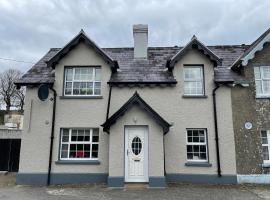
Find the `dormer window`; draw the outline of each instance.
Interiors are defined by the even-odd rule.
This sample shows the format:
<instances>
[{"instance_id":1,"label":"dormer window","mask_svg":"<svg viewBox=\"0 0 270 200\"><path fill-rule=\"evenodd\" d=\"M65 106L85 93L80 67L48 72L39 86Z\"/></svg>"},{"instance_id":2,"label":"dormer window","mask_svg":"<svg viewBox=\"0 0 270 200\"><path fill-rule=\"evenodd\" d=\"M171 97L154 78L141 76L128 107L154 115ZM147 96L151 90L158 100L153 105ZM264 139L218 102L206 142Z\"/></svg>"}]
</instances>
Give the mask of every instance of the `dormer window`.
<instances>
[{"instance_id":1,"label":"dormer window","mask_svg":"<svg viewBox=\"0 0 270 200\"><path fill-rule=\"evenodd\" d=\"M254 67L255 80L256 88L256 97L270 97L270 66L261 66L259 67Z\"/></svg>"},{"instance_id":2,"label":"dormer window","mask_svg":"<svg viewBox=\"0 0 270 200\"><path fill-rule=\"evenodd\" d=\"M189 96L203 96L204 94L204 85L203 70L203 66L189 65L185 65L184 68L184 95Z\"/></svg>"},{"instance_id":3,"label":"dormer window","mask_svg":"<svg viewBox=\"0 0 270 200\"><path fill-rule=\"evenodd\" d=\"M101 94L101 68L99 67L67 67L65 68L65 72L64 95L67 96L100 96Z\"/></svg>"}]
</instances>

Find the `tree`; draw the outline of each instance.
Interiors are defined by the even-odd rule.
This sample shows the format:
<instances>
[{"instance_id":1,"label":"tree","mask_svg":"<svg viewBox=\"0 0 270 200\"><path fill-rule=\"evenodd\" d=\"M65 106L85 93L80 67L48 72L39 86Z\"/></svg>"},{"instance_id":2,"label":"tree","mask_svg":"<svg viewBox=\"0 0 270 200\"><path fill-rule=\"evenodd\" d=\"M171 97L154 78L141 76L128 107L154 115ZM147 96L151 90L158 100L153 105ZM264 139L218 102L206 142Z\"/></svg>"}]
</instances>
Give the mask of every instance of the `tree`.
<instances>
[{"instance_id":1,"label":"tree","mask_svg":"<svg viewBox=\"0 0 270 200\"><path fill-rule=\"evenodd\" d=\"M20 111L23 111L24 102L25 98L25 90L26 92L25 88L26 89L25 87L21 87L19 90L18 88L15 94L15 102L16 102L15 106L18 108L19 108Z\"/></svg>"},{"instance_id":2,"label":"tree","mask_svg":"<svg viewBox=\"0 0 270 200\"><path fill-rule=\"evenodd\" d=\"M0 75L0 92L1 100L6 106L6 110L9 111L12 106L16 106L16 108L19 104L19 108L22 109L23 105L24 98L25 94L25 89L23 88L17 90L15 84L14 86L14 81L18 79L22 76L22 72L18 70L14 69L9 69L5 71ZM16 104L16 102L20 102Z\"/></svg>"}]
</instances>

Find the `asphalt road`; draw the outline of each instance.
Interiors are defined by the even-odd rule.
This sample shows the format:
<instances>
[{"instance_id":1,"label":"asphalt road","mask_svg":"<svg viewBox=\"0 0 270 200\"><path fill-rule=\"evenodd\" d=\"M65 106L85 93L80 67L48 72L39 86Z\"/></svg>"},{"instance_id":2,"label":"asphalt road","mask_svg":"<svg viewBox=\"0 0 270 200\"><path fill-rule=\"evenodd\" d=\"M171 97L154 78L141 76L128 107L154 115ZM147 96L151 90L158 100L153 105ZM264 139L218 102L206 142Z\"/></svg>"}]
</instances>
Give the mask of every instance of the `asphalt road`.
<instances>
[{"instance_id":1,"label":"asphalt road","mask_svg":"<svg viewBox=\"0 0 270 200\"><path fill-rule=\"evenodd\" d=\"M194 200L198 199L203 200L225 199L232 200L247 200L270 199L269 186L262 187L248 186L222 186L200 185L188 185L184 184L182 185L174 185L164 189L110 189L105 186L82 185L70 186L37 187L23 186L2 186L0 189L0 200L5 200L65 200L63 199L72 200L78 199L79 200L119 200L126 199L133 200L131 199L142 200L144 199L149 200L161 200L168 199L172 200L177 199L190 200Z\"/></svg>"},{"instance_id":2,"label":"asphalt road","mask_svg":"<svg viewBox=\"0 0 270 200\"><path fill-rule=\"evenodd\" d=\"M106 187L106 185L79 185L57 186L43 187L23 186L15 185L15 174L10 174L6 176L0 175L0 200L87 200L121 200L125 199L132 200L163 200L167 199L172 200L178 199L189 200L231 200L245 200L270 199L270 185L209 185L187 184L172 184L168 187L163 189L142 188L138 186L133 185L123 189L111 189Z\"/></svg>"}]
</instances>

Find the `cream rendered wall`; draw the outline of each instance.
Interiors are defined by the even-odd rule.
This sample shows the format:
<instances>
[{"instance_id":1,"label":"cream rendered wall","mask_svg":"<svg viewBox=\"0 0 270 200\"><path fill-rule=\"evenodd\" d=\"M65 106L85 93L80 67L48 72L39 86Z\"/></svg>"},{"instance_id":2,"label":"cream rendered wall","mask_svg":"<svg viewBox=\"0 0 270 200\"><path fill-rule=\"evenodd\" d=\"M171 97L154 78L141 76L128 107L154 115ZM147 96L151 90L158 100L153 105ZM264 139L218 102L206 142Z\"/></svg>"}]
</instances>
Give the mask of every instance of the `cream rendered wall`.
<instances>
[{"instance_id":1,"label":"cream rendered wall","mask_svg":"<svg viewBox=\"0 0 270 200\"><path fill-rule=\"evenodd\" d=\"M218 122L220 151L221 163L221 167L222 173L228 174L232 173L236 174L236 163L235 148L235 144L233 128L232 108L231 105L232 105L231 98L231 88L221 87L217 92L217 114Z\"/></svg>"},{"instance_id":2,"label":"cream rendered wall","mask_svg":"<svg viewBox=\"0 0 270 200\"><path fill-rule=\"evenodd\" d=\"M148 126L148 150L149 148L148 157L149 161L148 162L148 166L149 170L148 172L149 176L164 176L164 167L163 136L163 131L162 129L147 113L137 106L134 106L129 110L120 118L117 121L115 125L111 127L110 131L109 160L110 165L109 166L109 177L123 177L125 169L125 155L124 148L125 134L124 132L125 126L134 125L144 125ZM138 120L135 122L133 121L134 117Z\"/></svg>"},{"instance_id":3,"label":"cream rendered wall","mask_svg":"<svg viewBox=\"0 0 270 200\"><path fill-rule=\"evenodd\" d=\"M213 111L212 90L215 86L213 81L214 75L214 66L203 54L196 50L190 50L176 65L174 69L174 75L178 82L175 87L168 87L162 88L158 87L152 88L113 88L111 102L110 114L113 114L117 110L137 91L142 98L157 112L166 120L170 123L174 123L169 132L165 137L165 145L166 171L167 173L210 174L217 174L216 159L216 153L215 144ZM231 102L230 98L231 92L231 88L222 88L217 91L217 103L219 122L218 124L219 128L220 141L221 165L222 173L227 174L236 174L235 163L235 153L232 120ZM212 167L191 167L185 166L186 160L186 128L207 128L208 135L209 161L212 165ZM182 98L183 92L183 64L204 64L205 84L205 94L209 97L205 98ZM112 126L118 126L117 124Z\"/></svg>"},{"instance_id":4,"label":"cream rendered wall","mask_svg":"<svg viewBox=\"0 0 270 200\"><path fill-rule=\"evenodd\" d=\"M103 132L101 125L106 119L106 113L108 98L108 94L109 88L107 84L111 74L110 66L97 54L93 50L82 43L78 45L62 59L60 61L55 68L55 80L54 87L57 92L56 114L55 123L55 137L53 151L52 173L108 173L108 148L109 138L108 134ZM32 126L28 134L26 131L24 134L22 145L22 153L20 167L20 172L46 172L48 168L49 144L51 129L52 108L53 102L49 101L42 102L37 99L37 89L27 89L25 113L25 126L26 128L29 121L29 106L31 99L33 100L32 115ZM99 157L100 165L84 165L74 164L75 165L54 164L58 159L60 133L60 129L65 127L90 127L99 128ZM84 65L88 66L95 65L101 66L101 75L102 79L101 90L102 99L63 99L59 97L62 96L63 82L64 66L78 66L80 65ZM49 121L49 125L44 124L45 119Z\"/></svg>"},{"instance_id":5,"label":"cream rendered wall","mask_svg":"<svg viewBox=\"0 0 270 200\"><path fill-rule=\"evenodd\" d=\"M19 173L46 173L48 169L49 147L50 136L51 124L52 108L53 102L49 100L44 101L40 101L37 96L37 89L27 87L26 94L24 109L25 109L24 116L24 125L22 133L21 147L20 158Z\"/></svg>"}]
</instances>

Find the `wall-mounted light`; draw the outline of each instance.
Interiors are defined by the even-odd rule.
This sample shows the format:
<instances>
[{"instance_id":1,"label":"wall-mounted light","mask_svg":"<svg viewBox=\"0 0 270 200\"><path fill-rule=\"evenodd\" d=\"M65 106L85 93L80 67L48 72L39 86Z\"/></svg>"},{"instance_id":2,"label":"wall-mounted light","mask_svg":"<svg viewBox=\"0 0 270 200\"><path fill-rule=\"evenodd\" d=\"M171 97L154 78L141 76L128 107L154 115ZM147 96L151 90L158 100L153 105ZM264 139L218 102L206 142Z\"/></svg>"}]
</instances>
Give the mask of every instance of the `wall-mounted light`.
<instances>
[{"instance_id":1,"label":"wall-mounted light","mask_svg":"<svg viewBox=\"0 0 270 200\"><path fill-rule=\"evenodd\" d=\"M244 125L245 129L249 130L252 129L253 126L252 123L247 121L247 123L246 121Z\"/></svg>"},{"instance_id":2,"label":"wall-mounted light","mask_svg":"<svg viewBox=\"0 0 270 200\"><path fill-rule=\"evenodd\" d=\"M133 121L136 125L137 121L137 117L135 115L133 118Z\"/></svg>"}]
</instances>

